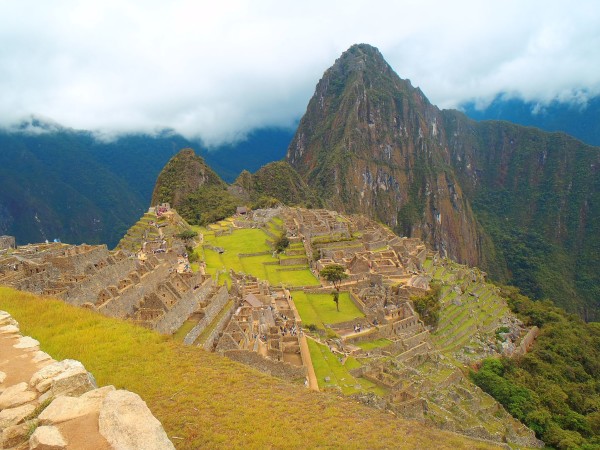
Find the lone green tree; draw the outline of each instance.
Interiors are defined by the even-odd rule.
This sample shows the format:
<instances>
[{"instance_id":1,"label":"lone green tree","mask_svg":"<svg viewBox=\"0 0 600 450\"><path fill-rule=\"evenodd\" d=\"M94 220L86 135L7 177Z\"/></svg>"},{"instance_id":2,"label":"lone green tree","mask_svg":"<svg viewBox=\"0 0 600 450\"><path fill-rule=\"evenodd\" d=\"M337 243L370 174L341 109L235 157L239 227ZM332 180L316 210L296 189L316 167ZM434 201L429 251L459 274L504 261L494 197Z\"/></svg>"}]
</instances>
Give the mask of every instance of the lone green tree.
<instances>
[{"instance_id":1,"label":"lone green tree","mask_svg":"<svg viewBox=\"0 0 600 450\"><path fill-rule=\"evenodd\" d=\"M320 276L333 284L336 290L332 293L333 297L333 301L335 302L337 311L339 312L339 293L342 279L343 280L348 277L343 266L335 264L326 266L326 267L320 271Z\"/></svg>"}]
</instances>

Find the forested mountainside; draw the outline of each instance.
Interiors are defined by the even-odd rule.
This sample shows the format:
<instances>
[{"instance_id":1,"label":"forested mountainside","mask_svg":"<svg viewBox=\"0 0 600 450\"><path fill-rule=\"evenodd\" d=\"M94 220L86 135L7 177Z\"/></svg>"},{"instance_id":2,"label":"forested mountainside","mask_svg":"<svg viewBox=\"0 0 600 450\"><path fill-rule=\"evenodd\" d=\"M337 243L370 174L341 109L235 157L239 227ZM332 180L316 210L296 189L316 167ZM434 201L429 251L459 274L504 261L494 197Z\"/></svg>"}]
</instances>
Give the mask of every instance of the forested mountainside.
<instances>
[{"instance_id":1,"label":"forested mountainside","mask_svg":"<svg viewBox=\"0 0 600 450\"><path fill-rule=\"evenodd\" d=\"M226 181L233 182L243 169L255 171L268 162L282 158L293 133L287 130L275 129L256 130L243 142L208 150L197 143L193 143L180 136L166 132L158 136L138 135L123 136L111 142L98 141L90 132L73 130L32 120L20 130L0 131L0 234L14 235L20 244L57 239L72 243L105 243L112 249L124 233L148 206L158 174L173 155L183 148L194 146Z\"/></svg>"},{"instance_id":2,"label":"forested mountainside","mask_svg":"<svg viewBox=\"0 0 600 450\"><path fill-rule=\"evenodd\" d=\"M423 238L444 255L485 268L498 280L514 283L536 298L552 297L554 301L590 320L598 319L600 274L598 221L600 217L599 186L600 149L582 143L561 133L551 133L501 122L474 122L458 111L441 111L429 102L420 89L399 78L374 47L362 44L353 46L340 57L319 82L287 152L287 160L320 194L326 206L347 212L362 212L384 222L401 234Z\"/></svg>"},{"instance_id":3,"label":"forested mountainside","mask_svg":"<svg viewBox=\"0 0 600 450\"><path fill-rule=\"evenodd\" d=\"M502 120L526 126L532 126L548 131L562 131L577 138L590 145L600 146L600 96L588 98L579 102L562 102L556 99L547 104L531 101L527 101L517 98L511 98L506 94L500 94L489 105L482 109L477 108L476 103L470 102L461 105L461 109L470 118L476 120Z\"/></svg>"}]
</instances>

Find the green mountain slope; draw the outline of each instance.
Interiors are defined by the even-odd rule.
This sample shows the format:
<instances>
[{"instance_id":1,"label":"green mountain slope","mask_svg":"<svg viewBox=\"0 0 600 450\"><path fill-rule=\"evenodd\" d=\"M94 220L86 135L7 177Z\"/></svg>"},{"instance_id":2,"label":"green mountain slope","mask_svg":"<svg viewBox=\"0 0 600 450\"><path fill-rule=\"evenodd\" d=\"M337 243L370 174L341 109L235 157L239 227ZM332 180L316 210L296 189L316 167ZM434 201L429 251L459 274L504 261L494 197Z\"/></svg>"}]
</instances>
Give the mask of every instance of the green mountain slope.
<instances>
[{"instance_id":1,"label":"green mountain slope","mask_svg":"<svg viewBox=\"0 0 600 450\"><path fill-rule=\"evenodd\" d=\"M123 180L116 176L96 161L89 151L91 139L88 135L69 132L61 132L34 136L0 133L0 234L15 234L19 242L37 242L49 239L59 238L67 242L116 243L130 225L141 212L140 199Z\"/></svg>"},{"instance_id":2,"label":"green mountain slope","mask_svg":"<svg viewBox=\"0 0 600 450\"><path fill-rule=\"evenodd\" d=\"M589 146L563 133L546 133L534 128L526 128L506 122L473 122L460 113L453 111L444 111L445 126L453 138L449 143L453 165L465 192L470 199L477 216L493 240L496 250L495 261L487 268L497 279L508 280L520 287L524 293L535 298L549 298L571 311L575 311L588 320L598 320L600 307L600 188L600 148Z\"/></svg>"},{"instance_id":3,"label":"green mountain slope","mask_svg":"<svg viewBox=\"0 0 600 450\"><path fill-rule=\"evenodd\" d=\"M112 249L123 234L147 208L158 174L168 161L181 149L194 146L219 174L231 183L243 168L254 171L269 162L282 158L291 137L291 131L276 129L257 130L249 134L246 141L214 148L210 152L200 144L192 143L183 137L167 131L154 136L139 134L122 136L110 141L97 140L90 132L73 130L33 119L24 123L20 130L0 130L0 234L14 235L21 244L57 238L73 243L105 243Z\"/></svg>"}]
</instances>

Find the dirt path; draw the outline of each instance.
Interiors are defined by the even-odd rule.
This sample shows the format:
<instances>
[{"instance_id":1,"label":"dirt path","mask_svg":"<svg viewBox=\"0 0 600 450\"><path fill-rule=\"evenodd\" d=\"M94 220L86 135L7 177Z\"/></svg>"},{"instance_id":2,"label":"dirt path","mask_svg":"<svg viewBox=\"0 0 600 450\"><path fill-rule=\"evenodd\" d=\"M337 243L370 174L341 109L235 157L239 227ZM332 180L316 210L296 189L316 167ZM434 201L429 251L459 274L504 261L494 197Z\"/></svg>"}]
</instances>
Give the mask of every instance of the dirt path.
<instances>
[{"instance_id":1,"label":"dirt path","mask_svg":"<svg viewBox=\"0 0 600 450\"><path fill-rule=\"evenodd\" d=\"M17 331L7 332L0 329L0 370L6 374L6 378L0 385L0 392L10 386L23 382L29 383L33 374L55 361L49 357L41 358L43 355L38 346L27 348L14 348L21 341L21 336ZM67 450L83 450L87 449L100 450L108 450L112 448L100 433L98 427L98 413L60 423L58 427L67 443ZM34 405L38 404L38 399L31 401Z\"/></svg>"}]
</instances>

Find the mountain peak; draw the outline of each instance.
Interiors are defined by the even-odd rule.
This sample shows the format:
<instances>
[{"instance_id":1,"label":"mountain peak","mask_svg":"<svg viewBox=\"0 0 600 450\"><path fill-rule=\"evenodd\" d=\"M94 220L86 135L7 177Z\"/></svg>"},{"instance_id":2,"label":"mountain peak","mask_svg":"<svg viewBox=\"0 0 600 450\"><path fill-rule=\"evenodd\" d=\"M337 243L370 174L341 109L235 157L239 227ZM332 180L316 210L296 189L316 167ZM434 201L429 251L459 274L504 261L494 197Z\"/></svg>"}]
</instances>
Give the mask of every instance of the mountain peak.
<instances>
[{"instance_id":1,"label":"mountain peak","mask_svg":"<svg viewBox=\"0 0 600 450\"><path fill-rule=\"evenodd\" d=\"M216 186L225 187L226 185L214 171L206 165L205 161L190 148L185 148L172 157L159 175L153 192L151 204L153 205L164 202L170 202L173 207L178 208L187 196L196 191L203 186Z\"/></svg>"}]
</instances>

